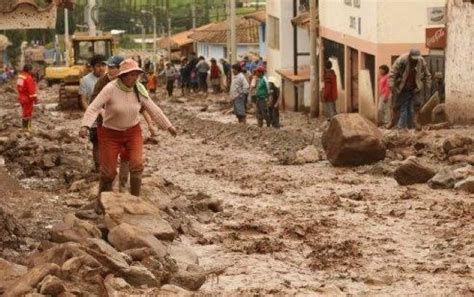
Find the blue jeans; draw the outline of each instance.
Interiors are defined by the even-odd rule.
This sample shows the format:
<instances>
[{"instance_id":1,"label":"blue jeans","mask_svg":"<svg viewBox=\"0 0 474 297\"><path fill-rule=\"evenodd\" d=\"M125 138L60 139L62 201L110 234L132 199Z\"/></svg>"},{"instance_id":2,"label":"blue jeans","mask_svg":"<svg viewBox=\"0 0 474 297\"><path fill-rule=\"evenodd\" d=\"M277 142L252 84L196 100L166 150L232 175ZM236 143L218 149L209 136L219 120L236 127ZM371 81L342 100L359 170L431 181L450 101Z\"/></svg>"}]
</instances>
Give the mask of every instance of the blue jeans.
<instances>
[{"instance_id":1,"label":"blue jeans","mask_svg":"<svg viewBox=\"0 0 474 297\"><path fill-rule=\"evenodd\" d=\"M398 128L403 129L409 128L412 124L414 112L414 95L415 95L413 91L409 91L407 92L403 92L399 94L398 98L398 102L400 110L400 116L398 124Z\"/></svg>"}]
</instances>

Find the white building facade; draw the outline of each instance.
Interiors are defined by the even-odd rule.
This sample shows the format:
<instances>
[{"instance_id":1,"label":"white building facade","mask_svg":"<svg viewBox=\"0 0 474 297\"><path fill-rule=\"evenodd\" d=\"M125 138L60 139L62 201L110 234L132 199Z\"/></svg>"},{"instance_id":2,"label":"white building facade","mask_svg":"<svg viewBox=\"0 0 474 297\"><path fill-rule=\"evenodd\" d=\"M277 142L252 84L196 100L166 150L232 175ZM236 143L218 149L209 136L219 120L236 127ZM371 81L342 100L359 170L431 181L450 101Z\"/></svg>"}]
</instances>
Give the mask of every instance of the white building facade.
<instances>
[{"instance_id":1,"label":"white building facade","mask_svg":"<svg viewBox=\"0 0 474 297\"><path fill-rule=\"evenodd\" d=\"M449 120L454 123L469 124L474 124L474 39L474 4L460 0L449 0L447 8L447 36L446 61L446 74L445 78L446 92L446 110Z\"/></svg>"}]
</instances>

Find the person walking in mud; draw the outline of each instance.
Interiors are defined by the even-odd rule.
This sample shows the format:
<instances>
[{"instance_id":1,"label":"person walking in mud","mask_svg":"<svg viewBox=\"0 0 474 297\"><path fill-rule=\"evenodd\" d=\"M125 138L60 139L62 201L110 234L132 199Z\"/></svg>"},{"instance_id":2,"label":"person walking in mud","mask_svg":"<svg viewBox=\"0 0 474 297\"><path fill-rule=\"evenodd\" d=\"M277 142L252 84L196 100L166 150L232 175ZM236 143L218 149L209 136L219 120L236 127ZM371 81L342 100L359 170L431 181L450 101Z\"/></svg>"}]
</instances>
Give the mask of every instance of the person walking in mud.
<instances>
[{"instance_id":1,"label":"person walking in mud","mask_svg":"<svg viewBox=\"0 0 474 297\"><path fill-rule=\"evenodd\" d=\"M34 104L37 104L38 101L36 91L36 83L32 75L32 66L29 64L25 64L22 71L18 76L16 86L17 84L18 99L22 109L22 129L25 130L31 131L32 127L31 123L33 114Z\"/></svg>"},{"instance_id":2,"label":"person walking in mud","mask_svg":"<svg viewBox=\"0 0 474 297\"><path fill-rule=\"evenodd\" d=\"M426 63L418 49L411 49L410 52L399 57L394 63L390 72L389 80L389 84L392 90L392 95L394 100L392 121L388 128L393 128L396 124L399 129L415 128L420 128L418 121L418 113L424 103L424 98L422 98L422 89L431 90L431 76Z\"/></svg>"},{"instance_id":3,"label":"person walking in mud","mask_svg":"<svg viewBox=\"0 0 474 297\"><path fill-rule=\"evenodd\" d=\"M336 103L338 95L337 84L337 78L335 73L332 67L332 61L327 61L325 65L324 77L323 98L323 111L328 120L332 119L337 113L336 107Z\"/></svg>"},{"instance_id":4,"label":"person walking in mud","mask_svg":"<svg viewBox=\"0 0 474 297\"><path fill-rule=\"evenodd\" d=\"M107 72L96 84L92 95L91 102L93 102L97 96L107 84L116 79L119 72L120 65L124 60L124 58L120 56L113 56L108 59L107 64ZM119 192L126 192L130 172L129 171L129 159L130 159L125 150L122 150L120 154L119 179ZM152 120L150 116L146 111L142 111L142 114L145 119L149 129L151 136L157 136L157 130L154 126ZM98 130L102 125L102 116L98 115L97 124Z\"/></svg>"},{"instance_id":5,"label":"person walking in mud","mask_svg":"<svg viewBox=\"0 0 474 297\"><path fill-rule=\"evenodd\" d=\"M256 115L259 127L263 127L263 121L265 120L267 127L271 127L271 122L268 109L268 98L269 94L268 83L264 75L265 71L262 67L256 69L255 73L257 77L255 94L256 98Z\"/></svg>"},{"instance_id":6,"label":"person walking in mud","mask_svg":"<svg viewBox=\"0 0 474 297\"><path fill-rule=\"evenodd\" d=\"M232 65L233 76L230 87L230 95L233 102L234 109L234 113L237 118L239 123L246 124L246 111L247 101L249 89L249 85L247 80L242 72L243 71L239 63Z\"/></svg>"},{"instance_id":7,"label":"person walking in mud","mask_svg":"<svg viewBox=\"0 0 474 297\"><path fill-rule=\"evenodd\" d=\"M280 98L280 89L278 86L278 81L276 77L271 76L268 80L269 86L269 98L270 96L269 103L269 114L271 122L272 127L279 129L280 127L280 122L279 107L281 99Z\"/></svg>"},{"instance_id":8,"label":"person walking in mud","mask_svg":"<svg viewBox=\"0 0 474 297\"><path fill-rule=\"evenodd\" d=\"M83 118L79 136L86 139L90 129L100 113L103 113L103 124L99 130L100 170L99 192L112 191L112 184L117 174L116 168L118 155L123 149L130 159L130 194L140 196L144 165L143 158L143 140L140 125L140 111L143 109L150 113L153 120L163 129L168 131L171 135L176 136L176 129L162 111L150 98L145 86L137 82L140 75L144 72L133 59L127 59L121 63L117 79L106 85L93 102L89 105Z\"/></svg>"},{"instance_id":9,"label":"person walking in mud","mask_svg":"<svg viewBox=\"0 0 474 297\"><path fill-rule=\"evenodd\" d=\"M178 73L176 69L172 64L171 62L167 62L166 64L166 68L159 75L165 77L166 81L166 88L168 96L170 99L173 95L174 86L176 79L176 77Z\"/></svg>"}]
</instances>

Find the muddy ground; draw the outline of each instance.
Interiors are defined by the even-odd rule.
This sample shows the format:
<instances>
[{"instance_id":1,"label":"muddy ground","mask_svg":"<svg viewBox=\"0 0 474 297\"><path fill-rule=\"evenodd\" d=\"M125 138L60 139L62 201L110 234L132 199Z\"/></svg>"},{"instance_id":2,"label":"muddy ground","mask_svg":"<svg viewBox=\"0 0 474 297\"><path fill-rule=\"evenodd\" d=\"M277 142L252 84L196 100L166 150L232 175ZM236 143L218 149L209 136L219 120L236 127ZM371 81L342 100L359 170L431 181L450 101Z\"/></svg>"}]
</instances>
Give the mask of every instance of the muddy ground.
<instances>
[{"instance_id":1,"label":"muddy ground","mask_svg":"<svg viewBox=\"0 0 474 297\"><path fill-rule=\"evenodd\" d=\"M450 129L418 132L384 132L394 145L386 160L373 165L350 168L334 168L325 159L320 143L321 135L327 125L325 121L309 119L306 115L287 112L282 114L283 129L257 128L252 118L247 126L237 125L223 96L193 96L169 100L157 100L179 129L179 137L173 138L166 133L147 140L144 198L160 205L181 235L180 240L190 245L200 257L200 265L207 269L218 269L220 274L209 278L198 293L221 295L261 294L338 295L417 295L472 296L474 292L473 278L474 250L474 211L472 194L453 190L434 190L425 185L399 186L391 175L397 164L408 156L415 155L437 170L449 166L440 152L443 139L456 133L474 138L474 129L470 127L454 127ZM21 264L21 256L30 253L43 241L48 239L48 230L68 212L74 212L94 199L97 176L89 172L92 166L89 144L76 138L81 116L79 110L58 111L53 108L57 100L57 87L40 89L41 105L34 122L35 132L30 135L19 134L19 110L14 93L4 88L0 100L0 139L15 148L3 153L0 177L2 206L13 215L17 226L2 243L0 256ZM321 155L320 162L293 166L294 152L314 143ZM204 209L199 202L205 199L215 199L223 202L223 211ZM39 148L28 148L39 143L42 147L37 154Z\"/></svg>"}]
</instances>

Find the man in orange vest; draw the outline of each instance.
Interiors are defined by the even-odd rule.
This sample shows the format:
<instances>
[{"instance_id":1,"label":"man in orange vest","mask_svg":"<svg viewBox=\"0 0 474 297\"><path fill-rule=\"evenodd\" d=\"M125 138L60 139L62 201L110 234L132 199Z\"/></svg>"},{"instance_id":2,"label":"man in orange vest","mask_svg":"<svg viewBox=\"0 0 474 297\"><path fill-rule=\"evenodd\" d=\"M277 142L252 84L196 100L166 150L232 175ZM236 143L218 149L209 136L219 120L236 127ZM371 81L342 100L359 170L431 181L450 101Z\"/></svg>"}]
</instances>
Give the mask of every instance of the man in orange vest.
<instances>
[{"instance_id":1,"label":"man in orange vest","mask_svg":"<svg viewBox=\"0 0 474 297\"><path fill-rule=\"evenodd\" d=\"M19 75L17 79L17 83L18 99L21 105L22 109L22 128L26 130L31 130L31 120L33 112L33 107L37 102L36 87L36 83L32 76L32 66L29 64L25 64L22 71Z\"/></svg>"}]
</instances>

